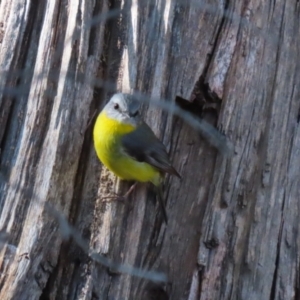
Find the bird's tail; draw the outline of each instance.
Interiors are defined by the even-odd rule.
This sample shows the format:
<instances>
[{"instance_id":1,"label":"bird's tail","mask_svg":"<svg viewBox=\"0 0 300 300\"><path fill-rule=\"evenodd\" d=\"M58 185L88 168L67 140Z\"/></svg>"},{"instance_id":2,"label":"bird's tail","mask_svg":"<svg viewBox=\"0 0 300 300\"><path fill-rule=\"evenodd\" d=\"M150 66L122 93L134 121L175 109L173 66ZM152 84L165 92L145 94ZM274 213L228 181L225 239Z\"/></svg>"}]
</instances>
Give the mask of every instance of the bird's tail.
<instances>
[{"instance_id":1,"label":"bird's tail","mask_svg":"<svg viewBox=\"0 0 300 300\"><path fill-rule=\"evenodd\" d=\"M163 216L166 223L166 224L168 223L168 219L165 206L163 199L163 195L162 186L161 184L157 185L156 184L157 197L159 203Z\"/></svg>"}]
</instances>

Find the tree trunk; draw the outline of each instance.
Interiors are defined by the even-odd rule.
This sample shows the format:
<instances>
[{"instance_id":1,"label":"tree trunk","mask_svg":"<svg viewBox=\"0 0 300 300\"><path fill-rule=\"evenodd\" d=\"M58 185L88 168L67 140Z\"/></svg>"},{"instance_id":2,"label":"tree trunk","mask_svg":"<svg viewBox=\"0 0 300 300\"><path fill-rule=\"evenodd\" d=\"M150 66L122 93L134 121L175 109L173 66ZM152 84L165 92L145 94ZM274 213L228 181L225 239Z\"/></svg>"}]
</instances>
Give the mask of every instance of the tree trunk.
<instances>
[{"instance_id":1,"label":"tree trunk","mask_svg":"<svg viewBox=\"0 0 300 300\"><path fill-rule=\"evenodd\" d=\"M187 1L173 0L167 1L1 0L0 7L1 76L0 81L0 183L2 246L1 256L0 299L295 299L299 299L299 228L300 160L299 101L300 7L297 1ZM167 147L175 167L182 174L182 180L169 176L165 178L164 191L169 223L164 223L151 186L139 184L128 203L104 202L102 197L113 192L124 193L130 184L116 181L115 176L102 167L93 150L92 131L96 113L115 91L132 92L138 90L149 97L170 99L193 114L196 119L202 118L221 129L234 146L234 154L228 157L221 155L186 122L153 106L143 105L145 120ZM109 268L95 260L91 252L100 254L116 263L164 273L168 278L168 282L153 282L148 279L135 276L130 272L120 273L114 263ZM88 252L80 241L80 235L89 247ZM77 232L64 223L64 215Z\"/></svg>"}]
</instances>

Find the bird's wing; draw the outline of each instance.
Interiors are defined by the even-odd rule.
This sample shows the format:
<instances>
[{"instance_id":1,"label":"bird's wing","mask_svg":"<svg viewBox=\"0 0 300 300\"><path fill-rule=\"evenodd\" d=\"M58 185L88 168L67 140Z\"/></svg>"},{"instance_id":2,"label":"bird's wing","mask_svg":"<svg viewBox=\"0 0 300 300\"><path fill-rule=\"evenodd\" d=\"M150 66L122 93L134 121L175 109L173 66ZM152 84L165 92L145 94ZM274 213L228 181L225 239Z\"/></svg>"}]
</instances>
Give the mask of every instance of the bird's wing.
<instances>
[{"instance_id":1,"label":"bird's wing","mask_svg":"<svg viewBox=\"0 0 300 300\"><path fill-rule=\"evenodd\" d=\"M122 146L125 152L132 157L138 161L147 163L155 167L160 171L164 173L168 173L181 177L179 174L171 164L167 153L165 147L159 140L152 131L147 124L143 122L139 125L138 125L137 129L128 134L124 135L121 140Z\"/></svg>"}]
</instances>

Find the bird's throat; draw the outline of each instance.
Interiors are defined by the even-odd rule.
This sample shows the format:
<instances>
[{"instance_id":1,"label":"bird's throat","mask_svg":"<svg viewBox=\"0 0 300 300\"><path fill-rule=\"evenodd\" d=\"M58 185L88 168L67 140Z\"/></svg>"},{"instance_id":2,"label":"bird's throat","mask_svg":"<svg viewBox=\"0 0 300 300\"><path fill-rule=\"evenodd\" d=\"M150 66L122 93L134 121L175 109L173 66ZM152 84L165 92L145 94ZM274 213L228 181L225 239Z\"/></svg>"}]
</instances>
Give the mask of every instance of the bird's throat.
<instances>
[{"instance_id":1,"label":"bird's throat","mask_svg":"<svg viewBox=\"0 0 300 300\"><path fill-rule=\"evenodd\" d=\"M109 118L105 112L102 112L99 116L96 122L94 131L96 131L102 134L106 134L110 135L114 134L119 135L123 135L132 132L135 128L135 126L126 123L122 123L118 120L110 118Z\"/></svg>"}]
</instances>

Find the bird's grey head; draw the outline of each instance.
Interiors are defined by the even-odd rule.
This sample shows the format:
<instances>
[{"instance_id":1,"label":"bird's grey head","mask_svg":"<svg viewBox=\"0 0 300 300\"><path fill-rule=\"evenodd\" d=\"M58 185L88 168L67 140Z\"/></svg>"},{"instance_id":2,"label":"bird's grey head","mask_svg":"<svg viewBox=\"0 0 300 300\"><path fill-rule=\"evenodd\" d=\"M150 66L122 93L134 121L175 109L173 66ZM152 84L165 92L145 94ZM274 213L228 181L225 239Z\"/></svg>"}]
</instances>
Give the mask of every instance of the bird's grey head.
<instances>
[{"instance_id":1,"label":"bird's grey head","mask_svg":"<svg viewBox=\"0 0 300 300\"><path fill-rule=\"evenodd\" d=\"M118 93L118 94L113 95L109 102L105 106L104 110L109 118L115 119L121 122L133 125L137 125L140 120L139 107L140 109L140 102L133 96L129 94Z\"/></svg>"}]
</instances>

